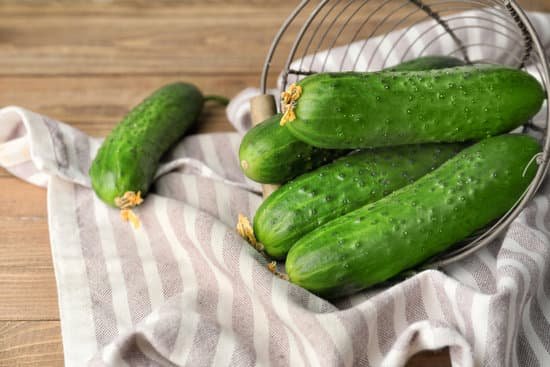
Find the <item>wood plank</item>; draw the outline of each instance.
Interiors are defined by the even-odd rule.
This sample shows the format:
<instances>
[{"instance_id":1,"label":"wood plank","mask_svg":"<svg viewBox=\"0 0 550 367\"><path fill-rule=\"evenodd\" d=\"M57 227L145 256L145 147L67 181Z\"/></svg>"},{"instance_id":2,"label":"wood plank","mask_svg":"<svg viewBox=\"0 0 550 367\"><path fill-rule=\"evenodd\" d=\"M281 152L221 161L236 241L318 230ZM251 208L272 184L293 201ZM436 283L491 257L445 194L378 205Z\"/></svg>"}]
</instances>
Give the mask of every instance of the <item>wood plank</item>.
<instances>
[{"instance_id":1,"label":"wood plank","mask_svg":"<svg viewBox=\"0 0 550 367\"><path fill-rule=\"evenodd\" d=\"M98 2L94 4L64 2L39 5L18 5L9 1L0 9L4 15L0 32L0 74L8 75L19 74L88 74L139 73L158 74L189 72L259 73L271 41L281 24L297 3L293 1L282 1L278 4L258 2L252 5L243 1L223 6L223 11L219 11L220 3L206 3L198 0L178 3L174 2L153 6L130 2L125 6L113 6L109 3ZM363 12L351 21L339 39L343 44L354 33L354 29L382 1L376 0L368 3ZM306 18L307 10L290 26L288 34L281 41L281 50L288 50L299 27ZM390 22L378 30L377 35L384 32L400 20L399 16L408 14L411 8L404 8L396 11ZM523 0L528 8L540 10L550 10L550 4L542 0ZM361 36L366 36L387 14L383 12L375 15L368 23ZM273 59L273 70L281 70L285 60L284 56ZM421 12L414 15L410 20L425 18ZM337 30L344 20L340 19L331 28ZM30 22L28 17L39 13Z\"/></svg>"},{"instance_id":2,"label":"wood plank","mask_svg":"<svg viewBox=\"0 0 550 367\"><path fill-rule=\"evenodd\" d=\"M9 236L6 230L16 225L18 221L21 225L32 223L40 223L45 224L46 216L46 189L30 184L7 173L7 177L0 178L0 186L3 188L0 191L0 208L3 208L0 212L0 243L11 242L14 238ZM40 236L48 234L40 232Z\"/></svg>"},{"instance_id":3,"label":"wood plank","mask_svg":"<svg viewBox=\"0 0 550 367\"><path fill-rule=\"evenodd\" d=\"M63 352L61 340L61 331L59 321L21 322L5 321L0 321L0 366L59 366L63 366Z\"/></svg>"},{"instance_id":4,"label":"wood plank","mask_svg":"<svg viewBox=\"0 0 550 367\"><path fill-rule=\"evenodd\" d=\"M33 219L19 218L8 218L4 217L0 218L0 230L2 234L0 238L0 272L28 273L32 275L32 279L39 279L42 275L44 271L52 271L51 252L50 247L48 225L45 217L46 211L44 208L39 214L43 216L42 218L34 217L26 217ZM2 304L6 305L10 300L4 298L0 304L0 319L5 315L2 311ZM14 297L20 294L15 292Z\"/></svg>"},{"instance_id":5,"label":"wood plank","mask_svg":"<svg viewBox=\"0 0 550 367\"><path fill-rule=\"evenodd\" d=\"M160 6L118 7L111 8L109 3L97 3L93 6L65 3L57 11L43 12L41 5L19 7L12 4L2 9L4 16L0 32L0 75L32 75L135 74L164 75L184 72L203 73L219 72L240 74L245 73L259 74L272 39L283 21L296 5L295 1L283 1L276 7L271 1L265 5L260 3L254 5L238 2L233 6L224 6L222 13L215 4L196 1L169 5L159 12ZM382 34L394 27L403 28L419 20L426 19L426 14L410 4L402 8L391 5L376 13L359 33L358 39L369 37L376 26L376 34ZM289 49L299 28L306 18L307 10L296 19L282 39L279 47L280 53L272 60L272 68L276 73L282 69ZM347 25L336 41L336 45L345 44L367 17L383 0L369 2ZM328 29L326 41L313 41L313 47L325 48L333 45L333 36L355 8L351 7L332 23L333 11L317 34L322 34ZM526 4L540 10L550 10L550 5L541 1L527 0ZM447 6L433 5L434 9L443 12L449 11ZM33 14L41 14L29 24L28 17ZM405 23L400 22L402 16L411 16ZM383 19L385 24L377 28ZM314 2L307 9L312 10Z\"/></svg>"},{"instance_id":6,"label":"wood plank","mask_svg":"<svg viewBox=\"0 0 550 367\"><path fill-rule=\"evenodd\" d=\"M0 303L0 320L44 320L59 319L56 288L54 275L52 267L43 267L32 269L30 267L8 267L0 266L0 294L2 294L2 300Z\"/></svg>"},{"instance_id":7,"label":"wood plank","mask_svg":"<svg viewBox=\"0 0 550 367\"><path fill-rule=\"evenodd\" d=\"M43 1L29 0L0 0L0 10L4 13L15 15L63 15L80 16L89 14L111 16L140 16L155 15L170 16L176 11L185 11L192 14L199 12L206 12L213 16L219 16L221 8L225 14L235 14L256 12L260 9L293 8L298 4L299 0L188 0L184 1L178 0L120 0L115 2L109 1L67 0L47 0ZM148 11L147 15L143 12Z\"/></svg>"},{"instance_id":8,"label":"wood plank","mask_svg":"<svg viewBox=\"0 0 550 367\"><path fill-rule=\"evenodd\" d=\"M50 13L42 11L40 4L23 12L13 4L2 9L3 21L0 30L0 73L5 75L22 74L78 74L149 73L158 74L175 73L183 71L208 72L219 70L226 72L259 72L271 39L294 4L290 3L276 7L259 5L224 6L221 13L214 4L202 4L198 1L190 4L185 3L164 9L163 13L158 13L158 8L145 6L123 13L111 11L110 3L98 3L94 6L63 4L63 11ZM31 14L36 15L29 24L28 18ZM71 13L72 9L80 14L74 17Z\"/></svg>"},{"instance_id":9,"label":"wood plank","mask_svg":"<svg viewBox=\"0 0 550 367\"><path fill-rule=\"evenodd\" d=\"M13 177L2 177L0 181L3 190L0 191L0 248L0 294L2 294L0 305L0 320L37 320L58 318L57 297L55 281L52 262L46 213L46 190L32 185Z\"/></svg>"},{"instance_id":10,"label":"wood plank","mask_svg":"<svg viewBox=\"0 0 550 367\"><path fill-rule=\"evenodd\" d=\"M523 8L527 10L538 11L550 12L550 3L546 0L518 0L518 2Z\"/></svg>"},{"instance_id":11,"label":"wood plank","mask_svg":"<svg viewBox=\"0 0 550 367\"><path fill-rule=\"evenodd\" d=\"M0 11L15 15L36 15L38 11L41 14L59 14L77 16L84 14L107 15L143 15L144 10L156 15L172 15L175 9L183 8L191 12L198 7L203 11L210 11L212 16L220 15L220 7L224 7L224 13L245 13L254 12L258 9L274 9L279 8L292 9L300 2L296 0L210 0L205 4L205 0L187 0L183 2L179 0L122 0L114 2L79 0L53 0L38 2L34 0L0 0ZM546 11L550 9L550 4L545 0L516 0L525 9L536 9L540 11Z\"/></svg>"},{"instance_id":12,"label":"wood plank","mask_svg":"<svg viewBox=\"0 0 550 367\"><path fill-rule=\"evenodd\" d=\"M47 219L45 218L46 210L45 206L36 210L37 214L18 218L14 217L4 217L0 218L0 231L2 231L0 238L0 271L7 271L10 269L20 268L20 271L28 271L32 273L35 270L42 273L45 269L51 271L52 267L49 236ZM23 189L18 191L25 192ZM45 197L46 192L42 193ZM39 215L45 215L40 218ZM0 320L2 315L0 311Z\"/></svg>"}]
</instances>

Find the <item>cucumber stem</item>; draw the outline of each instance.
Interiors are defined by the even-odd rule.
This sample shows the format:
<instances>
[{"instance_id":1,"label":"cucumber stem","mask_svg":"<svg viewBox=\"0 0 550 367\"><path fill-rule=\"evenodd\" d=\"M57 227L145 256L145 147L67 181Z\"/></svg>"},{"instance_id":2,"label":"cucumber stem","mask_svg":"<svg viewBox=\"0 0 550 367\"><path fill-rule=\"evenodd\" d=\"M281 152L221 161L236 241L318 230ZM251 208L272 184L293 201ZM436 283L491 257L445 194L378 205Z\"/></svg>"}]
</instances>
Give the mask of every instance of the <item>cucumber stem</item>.
<instances>
[{"instance_id":1,"label":"cucumber stem","mask_svg":"<svg viewBox=\"0 0 550 367\"><path fill-rule=\"evenodd\" d=\"M229 103L229 99L225 97L217 95L207 95L205 96L204 97L204 101L213 101L218 103L224 106L227 106Z\"/></svg>"},{"instance_id":2,"label":"cucumber stem","mask_svg":"<svg viewBox=\"0 0 550 367\"><path fill-rule=\"evenodd\" d=\"M302 93L302 87L293 83L282 93L281 98L281 103L283 115L280 122L280 125L283 126L288 122L295 121L296 117L294 110L297 101L300 97Z\"/></svg>"},{"instance_id":3,"label":"cucumber stem","mask_svg":"<svg viewBox=\"0 0 550 367\"><path fill-rule=\"evenodd\" d=\"M127 191L122 197L115 197L115 204L120 210L120 216L123 221L130 221L134 228L137 229L140 227L140 220L131 209L136 206L140 205L144 201L141 197L141 190L136 193L131 191Z\"/></svg>"}]
</instances>

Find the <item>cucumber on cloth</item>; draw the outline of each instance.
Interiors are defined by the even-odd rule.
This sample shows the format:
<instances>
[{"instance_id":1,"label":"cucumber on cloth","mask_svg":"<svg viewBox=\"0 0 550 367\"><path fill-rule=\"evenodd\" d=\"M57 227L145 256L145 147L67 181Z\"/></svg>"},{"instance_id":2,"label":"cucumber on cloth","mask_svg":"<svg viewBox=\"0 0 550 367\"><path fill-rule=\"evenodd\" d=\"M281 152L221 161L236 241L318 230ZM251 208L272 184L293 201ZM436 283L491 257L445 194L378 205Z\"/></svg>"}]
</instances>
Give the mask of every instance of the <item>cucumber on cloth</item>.
<instances>
[{"instance_id":1,"label":"cucumber on cloth","mask_svg":"<svg viewBox=\"0 0 550 367\"><path fill-rule=\"evenodd\" d=\"M92 163L89 171L92 187L98 197L108 205L120 208L122 219L131 221L135 227L139 226L139 220L130 209L140 204L150 188L162 156L171 146L179 140L198 118L205 101L212 100L225 105L229 102L226 98L214 95L204 97L198 88L191 84L179 82L163 86L130 111L105 139Z\"/></svg>"},{"instance_id":2,"label":"cucumber on cloth","mask_svg":"<svg viewBox=\"0 0 550 367\"><path fill-rule=\"evenodd\" d=\"M539 144L530 136L509 134L486 139L465 149L435 170L409 185L375 202L362 207L320 227L301 238L289 251L286 262L286 270L291 281L313 292L326 297L335 297L353 293L386 280L436 255L506 213L517 201L530 183L536 172L536 165L530 164L533 158L540 150Z\"/></svg>"}]
</instances>

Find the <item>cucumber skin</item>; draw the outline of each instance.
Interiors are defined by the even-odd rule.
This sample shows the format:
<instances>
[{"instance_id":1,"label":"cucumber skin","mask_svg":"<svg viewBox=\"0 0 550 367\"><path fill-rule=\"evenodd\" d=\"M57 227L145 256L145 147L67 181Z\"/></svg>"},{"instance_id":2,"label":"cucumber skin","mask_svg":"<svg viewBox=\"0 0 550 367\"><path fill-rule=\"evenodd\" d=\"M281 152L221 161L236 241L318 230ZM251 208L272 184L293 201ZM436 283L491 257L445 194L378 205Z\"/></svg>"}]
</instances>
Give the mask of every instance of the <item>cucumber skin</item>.
<instances>
[{"instance_id":1,"label":"cucumber skin","mask_svg":"<svg viewBox=\"0 0 550 367\"><path fill-rule=\"evenodd\" d=\"M523 124L539 110L545 97L542 87L533 77L522 71L494 65L474 65L427 71L382 71L374 73L325 73L308 76L298 83L303 89L301 97L297 100L295 109L296 119L285 125L296 138L319 148L343 149L437 142L457 142L477 140L509 131Z\"/></svg>"},{"instance_id":2,"label":"cucumber skin","mask_svg":"<svg viewBox=\"0 0 550 367\"><path fill-rule=\"evenodd\" d=\"M282 115L275 115L249 130L242 140L239 151L239 156L242 170L247 177L257 182L273 184L280 184L309 171L348 153L350 150L328 150L316 148L295 138L286 128L278 126ZM414 59L394 66L390 70L401 71L436 69L446 68L465 64L463 61L457 58L445 56L428 56Z\"/></svg>"},{"instance_id":3,"label":"cucumber skin","mask_svg":"<svg viewBox=\"0 0 550 367\"><path fill-rule=\"evenodd\" d=\"M530 137L518 135L504 135L484 140L466 149L431 173L416 182L381 199L328 223L300 239L291 249L286 260L286 269L291 281L315 293L330 298L353 293L386 280L428 259L496 219L510 209L530 183L536 171L536 165L532 164L523 178L522 173L530 160L540 149L538 143Z\"/></svg>"},{"instance_id":4,"label":"cucumber skin","mask_svg":"<svg viewBox=\"0 0 550 367\"><path fill-rule=\"evenodd\" d=\"M126 191L141 192L142 196L146 195L153 180L161 157L174 143L178 141L199 116L203 103L203 95L194 85L178 82L160 88L129 112L124 118L113 130L102 144L89 170L92 187L99 198L109 205L115 206L115 197L121 197Z\"/></svg>"},{"instance_id":5,"label":"cucumber skin","mask_svg":"<svg viewBox=\"0 0 550 367\"><path fill-rule=\"evenodd\" d=\"M466 65L464 61L460 59L454 57L446 56L426 56L417 58L407 61L401 63L393 67L387 68L384 70L395 71L409 71L430 70L462 66Z\"/></svg>"},{"instance_id":6,"label":"cucumber skin","mask_svg":"<svg viewBox=\"0 0 550 367\"><path fill-rule=\"evenodd\" d=\"M425 144L425 145L382 148L362 151L339 159L314 171L307 173L284 185L268 197L257 210L253 221L255 237L262 243L267 254L276 259L284 258L293 244L310 231L338 217L354 210L368 203L373 202L414 181L437 167L460 151L462 146L458 144Z\"/></svg>"},{"instance_id":7,"label":"cucumber skin","mask_svg":"<svg viewBox=\"0 0 550 367\"><path fill-rule=\"evenodd\" d=\"M297 139L285 128L279 124L282 115L279 114L271 117L254 127L244 136L239 149L239 158L242 171L248 178L261 183L277 184L286 182L295 177L327 163L349 152L349 150L331 150L316 148Z\"/></svg>"}]
</instances>

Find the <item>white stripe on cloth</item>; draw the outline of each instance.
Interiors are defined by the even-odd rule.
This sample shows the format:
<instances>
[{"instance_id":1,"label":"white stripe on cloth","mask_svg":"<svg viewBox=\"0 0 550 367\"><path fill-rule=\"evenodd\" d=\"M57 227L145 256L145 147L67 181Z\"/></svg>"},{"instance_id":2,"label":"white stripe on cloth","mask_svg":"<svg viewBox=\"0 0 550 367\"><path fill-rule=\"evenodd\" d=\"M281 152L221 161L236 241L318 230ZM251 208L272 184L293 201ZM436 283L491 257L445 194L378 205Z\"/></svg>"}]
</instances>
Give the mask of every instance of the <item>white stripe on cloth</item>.
<instances>
[{"instance_id":1,"label":"white stripe on cloth","mask_svg":"<svg viewBox=\"0 0 550 367\"><path fill-rule=\"evenodd\" d=\"M62 243L62 246L52 246L52 254L56 277L56 282L58 293L62 335L64 347L65 362L66 366L76 366L91 359L98 349L98 345L96 341L96 332L92 312L90 289L95 286L89 283L85 268L84 260L80 244L80 238L75 216L74 185L64 180L54 177L49 181L48 192L48 222L51 243Z\"/></svg>"}]
</instances>

